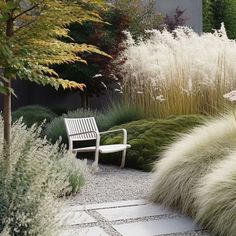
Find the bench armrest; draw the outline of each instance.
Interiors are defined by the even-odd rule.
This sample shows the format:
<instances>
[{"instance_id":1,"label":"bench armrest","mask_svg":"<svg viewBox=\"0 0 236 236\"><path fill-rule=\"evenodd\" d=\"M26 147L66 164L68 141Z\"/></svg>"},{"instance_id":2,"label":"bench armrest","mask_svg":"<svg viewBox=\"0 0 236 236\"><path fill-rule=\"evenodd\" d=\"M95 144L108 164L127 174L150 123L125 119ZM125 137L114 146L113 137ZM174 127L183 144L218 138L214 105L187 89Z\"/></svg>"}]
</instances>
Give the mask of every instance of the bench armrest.
<instances>
[{"instance_id":1,"label":"bench armrest","mask_svg":"<svg viewBox=\"0 0 236 236\"><path fill-rule=\"evenodd\" d=\"M117 129L115 130L110 130L102 132L100 132L101 135L115 132L123 132L123 144L127 144L127 130L125 129Z\"/></svg>"}]
</instances>

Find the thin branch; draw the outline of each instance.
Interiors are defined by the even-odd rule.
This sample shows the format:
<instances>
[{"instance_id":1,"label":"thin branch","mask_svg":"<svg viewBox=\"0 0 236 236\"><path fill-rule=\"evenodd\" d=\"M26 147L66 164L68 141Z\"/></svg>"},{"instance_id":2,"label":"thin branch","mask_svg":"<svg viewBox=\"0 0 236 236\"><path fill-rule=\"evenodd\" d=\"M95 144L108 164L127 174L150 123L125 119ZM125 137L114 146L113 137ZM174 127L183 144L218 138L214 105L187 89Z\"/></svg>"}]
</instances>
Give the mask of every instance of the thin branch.
<instances>
[{"instance_id":1,"label":"thin branch","mask_svg":"<svg viewBox=\"0 0 236 236\"><path fill-rule=\"evenodd\" d=\"M38 20L36 19L33 20L25 24L20 25L15 31L14 29L14 33L18 32L20 29L30 26L32 24Z\"/></svg>"},{"instance_id":2,"label":"thin branch","mask_svg":"<svg viewBox=\"0 0 236 236\"><path fill-rule=\"evenodd\" d=\"M13 17L13 21L14 20L21 16L34 9L38 7L39 5L40 4L36 4L31 7L22 12L17 15Z\"/></svg>"}]
</instances>

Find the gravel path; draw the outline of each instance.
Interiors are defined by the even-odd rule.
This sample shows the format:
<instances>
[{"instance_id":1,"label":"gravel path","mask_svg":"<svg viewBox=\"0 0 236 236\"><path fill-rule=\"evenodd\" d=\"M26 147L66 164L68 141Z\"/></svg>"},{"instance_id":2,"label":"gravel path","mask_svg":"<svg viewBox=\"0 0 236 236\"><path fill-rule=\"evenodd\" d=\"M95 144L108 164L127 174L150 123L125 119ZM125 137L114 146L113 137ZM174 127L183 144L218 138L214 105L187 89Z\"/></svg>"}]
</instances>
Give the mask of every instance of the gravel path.
<instances>
[{"instance_id":1,"label":"gravel path","mask_svg":"<svg viewBox=\"0 0 236 236\"><path fill-rule=\"evenodd\" d=\"M99 169L98 173L94 174L88 174L85 187L84 185L81 192L75 196L69 198L66 204L73 206L91 204L98 203L102 203L126 200L146 199L149 193L151 185L151 173L141 171L132 169L120 169L119 167L113 166L99 165ZM98 220L98 223L89 224L89 226L98 226L102 228L111 235L116 236L120 235L111 227L111 221L108 225L108 222L104 222L104 220L99 214L92 210L87 212ZM201 232L189 232L187 233L171 234L167 236L208 236L207 232ZM126 223L130 220L123 220L122 223ZM91 168L91 164L89 161L88 164ZM133 219L134 222L139 220ZM148 221L150 217L146 217Z\"/></svg>"},{"instance_id":2,"label":"gravel path","mask_svg":"<svg viewBox=\"0 0 236 236\"><path fill-rule=\"evenodd\" d=\"M130 169L121 169L117 166L113 166L99 165L99 169L98 173L89 175L86 181L86 185L82 189L81 193L71 198L70 197L71 204L81 204L100 203L116 201L125 200L145 199L148 195L148 191L150 190L151 178L151 173Z\"/></svg>"}]
</instances>

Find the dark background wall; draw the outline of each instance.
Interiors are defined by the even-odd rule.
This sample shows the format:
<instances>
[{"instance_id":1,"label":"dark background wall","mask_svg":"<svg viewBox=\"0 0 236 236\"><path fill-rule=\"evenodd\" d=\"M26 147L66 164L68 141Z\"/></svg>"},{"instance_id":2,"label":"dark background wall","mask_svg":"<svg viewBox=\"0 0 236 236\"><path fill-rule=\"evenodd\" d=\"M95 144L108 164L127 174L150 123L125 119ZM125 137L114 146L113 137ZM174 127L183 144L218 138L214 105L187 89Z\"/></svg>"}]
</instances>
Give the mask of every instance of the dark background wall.
<instances>
[{"instance_id":1,"label":"dark background wall","mask_svg":"<svg viewBox=\"0 0 236 236\"><path fill-rule=\"evenodd\" d=\"M184 15L185 20L186 18L186 25L192 28L193 28L194 31L198 33L202 33L203 27L202 5L202 0L156 0L156 9L162 13L165 14L172 16L175 12L176 8L180 8L181 10L185 10Z\"/></svg>"},{"instance_id":2,"label":"dark background wall","mask_svg":"<svg viewBox=\"0 0 236 236\"><path fill-rule=\"evenodd\" d=\"M41 86L31 82L22 80L14 80L13 83L13 87L17 96L17 97L12 96L12 109L14 110L21 106L38 104L44 106L60 110L70 110L75 109L81 106L80 95L79 91L67 90L59 89L58 91L49 86ZM112 93L108 92L105 95L98 97L95 96L89 99L90 101L90 107L93 109L103 109L107 107L110 103L112 99L112 96L116 96ZM0 101L2 106L2 96L0 96Z\"/></svg>"}]
</instances>

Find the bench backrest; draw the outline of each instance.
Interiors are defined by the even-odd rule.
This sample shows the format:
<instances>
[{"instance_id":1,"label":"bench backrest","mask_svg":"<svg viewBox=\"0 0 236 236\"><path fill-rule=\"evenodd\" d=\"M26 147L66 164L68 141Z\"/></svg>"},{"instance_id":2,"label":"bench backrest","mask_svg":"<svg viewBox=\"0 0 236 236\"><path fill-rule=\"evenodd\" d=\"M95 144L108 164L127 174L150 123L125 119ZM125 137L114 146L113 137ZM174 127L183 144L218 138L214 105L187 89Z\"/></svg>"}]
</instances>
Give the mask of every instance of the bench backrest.
<instances>
[{"instance_id":1,"label":"bench backrest","mask_svg":"<svg viewBox=\"0 0 236 236\"><path fill-rule=\"evenodd\" d=\"M81 134L77 134L80 133L86 133L84 132L94 131L98 133L98 128L94 117L90 117L86 118L64 118L66 129L69 141L69 142L73 141L77 141L92 140L96 139L96 135L95 133Z\"/></svg>"}]
</instances>

